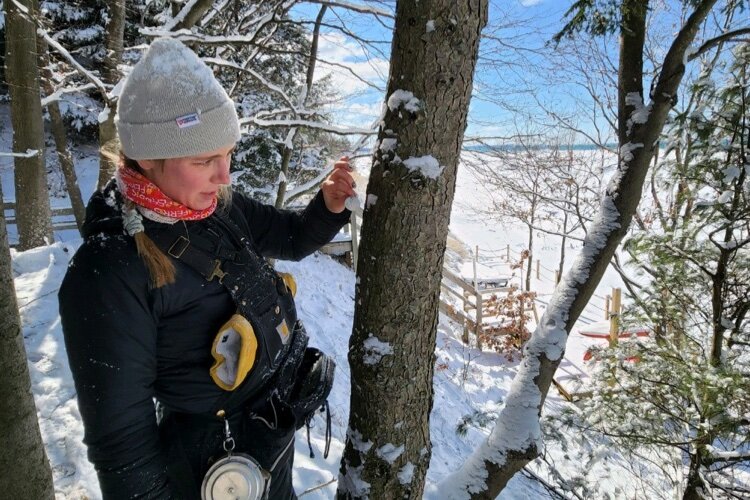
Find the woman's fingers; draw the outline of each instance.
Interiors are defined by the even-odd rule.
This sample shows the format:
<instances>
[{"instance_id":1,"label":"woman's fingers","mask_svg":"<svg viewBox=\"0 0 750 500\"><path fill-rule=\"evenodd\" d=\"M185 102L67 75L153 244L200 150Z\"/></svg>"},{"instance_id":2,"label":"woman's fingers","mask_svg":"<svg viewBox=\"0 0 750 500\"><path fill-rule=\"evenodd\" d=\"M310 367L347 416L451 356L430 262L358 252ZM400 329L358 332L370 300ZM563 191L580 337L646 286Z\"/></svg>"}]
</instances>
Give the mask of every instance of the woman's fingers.
<instances>
[{"instance_id":1,"label":"woman's fingers","mask_svg":"<svg viewBox=\"0 0 750 500\"><path fill-rule=\"evenodd\" d=\"M331 185L331 191L337 195L347 197L356 195L351 183L345 179L339 178L337 179L330 179Z\"/></svg>"}]
</instances>

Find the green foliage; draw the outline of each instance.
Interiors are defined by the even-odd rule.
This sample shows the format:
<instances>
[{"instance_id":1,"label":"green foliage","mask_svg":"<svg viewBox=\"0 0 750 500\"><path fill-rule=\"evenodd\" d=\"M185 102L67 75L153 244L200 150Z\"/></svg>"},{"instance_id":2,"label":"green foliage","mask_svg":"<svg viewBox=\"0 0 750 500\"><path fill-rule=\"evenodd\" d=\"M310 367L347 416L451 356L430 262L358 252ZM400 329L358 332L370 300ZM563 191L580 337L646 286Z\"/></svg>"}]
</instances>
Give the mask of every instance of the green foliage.
<instances>
[{"instance_id":1,"label":"green foliage","mask_svg":"<svg viewBox=\"0 0 750 500\"><path fill-rule=\"evenodd\" d=\"M553 38L554 43L559 43L564 37L572 37L582 31L597 36L615 32L620 27L620 1L614 0L576 0L565 13L565 17L569 19L561 31L556 34Z\"/></svg>"},{"instance_id":2,"label":"green foliage","mask_svg":"<svg viewBox=\"0 0 750 500\"><path fill-rule=\"evenodd\" d=\"M473 427L482 429L486 429L493 425L498 416L497 413L478 410L474 410L471 414L464 415L460 420L456 426L456 434L462 437L465 437L470 427Z\"/></svg>"},{"instance_id":3,"label":"green foliage","mask_svg":"<svg viewBox=\"0 0 750 500\"><path fill-rule=\"evenodd\" d=\"M747 383L741 373L731 366L712 367L698 344L691 342L678 343L668 340L658 344L654 341L622 341L616 348L599 350L594 354L599 382L595 387L592 397L585 400L583 410L587 417L586 422L617 443L618 447L632 449L647 446L658 448L673 447L687 454L701 437L710 434L723 437L722 443L732 442L737 448L749 444L739 423L750 411L750 401L747 394Z\"/></svg>"}]
</instances>

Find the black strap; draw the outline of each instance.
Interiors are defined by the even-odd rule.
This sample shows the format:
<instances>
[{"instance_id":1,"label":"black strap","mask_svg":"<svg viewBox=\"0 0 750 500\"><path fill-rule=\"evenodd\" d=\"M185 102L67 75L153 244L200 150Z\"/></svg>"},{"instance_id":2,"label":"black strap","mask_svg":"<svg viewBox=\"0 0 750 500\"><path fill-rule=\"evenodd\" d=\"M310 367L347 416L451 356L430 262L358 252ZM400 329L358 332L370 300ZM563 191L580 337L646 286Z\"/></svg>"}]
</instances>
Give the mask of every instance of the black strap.
<instances>
[{"instance_id":1,"label":"black strap","mask_svg":"<svg viewBox=\"0 0 750 500\"><path fill-rule=\"evenodd\" d=\"M188 233L186 227L178 224L170 225L147 225L147 234L162 251L192 268L208 281L216 279L227 289L241 314L252 323L259 341L258 352L253 370L240 387L218 399L212 414L221 409L231 412L245 404L249 397L268 387L271 379L288 356L294 342L290 340L291 334L295 330L296 318L293 302L282 279L255 249L250 241L230 219L214 214L201 226L201 230ZM286 320L287 340L282 340L280 330ZM230 245L226 238L227 233L234 242ZM218 223L219 227L211 226Z\"/></svg>"},{"instance_id":2,"label":"black strap","mask_svg":"<svg viewBox=\"0 0 750 500\"><path fill-rule=\"evenodd\" d=\"M196 234L183 233L180 225L165 226L157 229L148 228L148 235L161 250L168 255L183 262L196 271L208 281L216 279L228 290L241 313L252 322L258 323L262 315L270 308L275 305L281 288L279 283L281 279L265 260L254 250L246 237L238 235L239 228L218 216L214 216L223 222L222 226L242 245L239 249L227 249L222 242L221 234L215 231L207 230L213 237L209 238Z\"/></svg>"},{"instance_id":3,"label":"black strap","mask_svg":"<svg viewBox=\"0 0 750 500\"><path fill-rule=\"evenodd\" d=\"M332 423L330 409L328 401L326 400L321 408L321 412L326 412L326 427L324 433L325 444L324 451L324 459L327 459L329 454L332 437ZM310 429L314 426L312 420L315 414L311 414L305 421L305 424L307 436L307 442L309 450L309 454L310 458L316 458L311 444Z\"/></svg>"}]
</instances>

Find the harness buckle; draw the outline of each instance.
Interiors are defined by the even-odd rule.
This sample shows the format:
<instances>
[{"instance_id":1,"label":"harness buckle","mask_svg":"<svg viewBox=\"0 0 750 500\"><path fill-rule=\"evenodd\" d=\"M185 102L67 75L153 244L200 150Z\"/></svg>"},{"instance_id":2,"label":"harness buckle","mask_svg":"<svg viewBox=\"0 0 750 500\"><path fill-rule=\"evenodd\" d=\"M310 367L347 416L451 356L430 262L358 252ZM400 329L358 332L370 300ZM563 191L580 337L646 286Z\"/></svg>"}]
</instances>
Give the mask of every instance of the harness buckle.
<instances>
[{"instance_id":1,"label":"harness buckle","mask_svg":"<svg viewBox=\"0 0 750 500\"><path fill-rule=\"evenodd\" d=\"M190 244L189 240L183 236L179 236L170 247L167 253L175 258L180 259L183 254Z\"/></svg>"},{"instance_id":2,"label":"harness buckle","mask_svg":"<svg viewBox=\"0 0 750 500\"><path fill-rule=\"evenodd\" d=\"M218 259L214 259L214 266L208 278L208 281L212 281L214 277L218 278L218 282L223 285L223 279L228 273L224 272L221 268L221 261Z\"/></svg>"}]
</instances>

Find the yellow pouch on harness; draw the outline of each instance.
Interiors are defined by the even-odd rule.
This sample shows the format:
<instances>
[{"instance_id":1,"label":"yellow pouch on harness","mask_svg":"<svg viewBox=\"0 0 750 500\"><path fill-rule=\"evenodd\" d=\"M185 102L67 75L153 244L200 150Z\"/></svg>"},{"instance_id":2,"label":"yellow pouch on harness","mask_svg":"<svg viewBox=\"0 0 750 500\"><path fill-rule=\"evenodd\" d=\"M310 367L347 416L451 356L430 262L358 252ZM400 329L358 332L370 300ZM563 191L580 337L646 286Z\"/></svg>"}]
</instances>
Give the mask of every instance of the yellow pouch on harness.
<instances>
[{"instance_id":1,"label":"yellow pouch on harness","mask_svg":"<svg viewBox=\"0 0 750 500\"><path fill-rule=\"evenodd\" d=\"M292 275L289 273L278 272L278 274L282 279L285 285L293 297L296 296L297 287L296 282Z\"/></svg>"},{"instance_id":2,"label":"yellow pouch on harness","mask_svg":"<svg viewBox=\"0 0 750 500\"><path fill-rule=\"evenodd\" d=\"M255 363L258 343L253 327L246 318L239 314L234 314L221 328L214 340L211 353L215 361L210 370L210 374L214 382L224 390L231 391L235 389L243 382Z\"/></svg>"}]
</instances>

